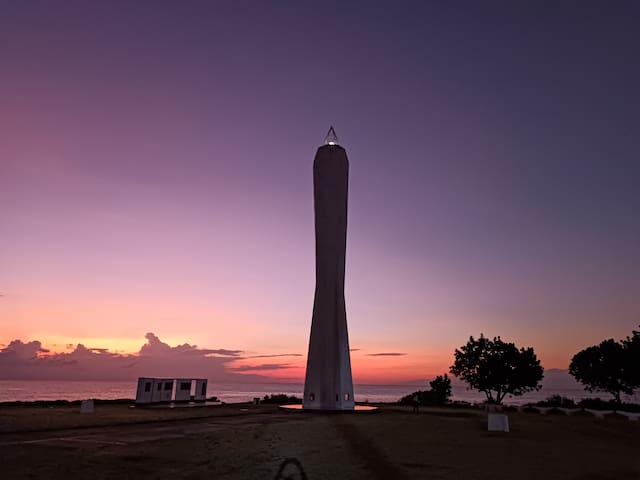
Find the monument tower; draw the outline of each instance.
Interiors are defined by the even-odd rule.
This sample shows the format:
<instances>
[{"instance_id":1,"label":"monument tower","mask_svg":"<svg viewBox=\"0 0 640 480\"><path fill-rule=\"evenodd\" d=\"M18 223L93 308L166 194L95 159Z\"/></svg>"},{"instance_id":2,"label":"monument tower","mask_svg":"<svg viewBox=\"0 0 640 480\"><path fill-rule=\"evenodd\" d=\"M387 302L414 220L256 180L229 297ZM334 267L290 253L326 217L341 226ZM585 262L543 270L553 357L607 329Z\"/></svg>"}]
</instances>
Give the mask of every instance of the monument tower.
<instances>
[{"instance_id":1,"label":"monument tower","mask_svg":"<svg viewBox=\"0 0 640 480\"><path fill-rule=\"evenodd\" d=\"M303 409L320 410L354 410L353 390L344 293L349 164L345 149L339 145L335 130L331 127L322 146L316 152L313 169L316 249L316 284L304 390Z\"/></svg>"}]
</instances>

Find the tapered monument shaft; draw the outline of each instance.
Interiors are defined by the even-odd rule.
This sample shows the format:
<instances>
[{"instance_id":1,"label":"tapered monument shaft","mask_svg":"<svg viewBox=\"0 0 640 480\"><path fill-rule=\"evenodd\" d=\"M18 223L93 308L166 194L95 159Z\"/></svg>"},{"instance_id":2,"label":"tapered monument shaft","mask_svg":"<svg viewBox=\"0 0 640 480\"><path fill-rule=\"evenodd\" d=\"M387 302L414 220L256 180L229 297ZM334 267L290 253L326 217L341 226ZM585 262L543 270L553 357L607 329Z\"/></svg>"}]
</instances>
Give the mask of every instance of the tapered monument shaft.
<instances>
[{"instance_id":1,"label":"tapered monument shaft","mask_svg":"<svg viewBox=\"0 0 640 480\"><path fill-rule=\"evenodd\" d=\"M318 148L314 161L314 193L316 252L316 286L306 374L303 405L303 409L338 410L354 410L353 391L344 293L349 165L345 149L331 141Z\"/></svg>"}]
</instances>

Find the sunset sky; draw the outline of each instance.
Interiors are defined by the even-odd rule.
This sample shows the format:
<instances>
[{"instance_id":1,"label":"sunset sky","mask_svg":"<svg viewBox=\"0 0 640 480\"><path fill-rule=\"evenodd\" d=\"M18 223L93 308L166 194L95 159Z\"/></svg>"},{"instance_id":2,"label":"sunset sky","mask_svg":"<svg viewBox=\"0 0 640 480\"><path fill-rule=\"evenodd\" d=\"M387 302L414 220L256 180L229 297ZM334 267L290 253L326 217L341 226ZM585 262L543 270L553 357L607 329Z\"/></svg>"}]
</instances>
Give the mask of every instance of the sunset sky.
<instances>
[{"instance_id":1,"label":"sunset sky","mask_svg":"<svg viewBox=\"0 0 640 480\"><path fill-rule=\"evenodd\" d=\"M354 383L400 383L447 372L455 348L481 333L534 347L545 368L566 368L573 353L605 338L623 338L640 324L640 2L457 2L423 1L383 2L206 1L0 2L0 350L0 377L33 378L35 356L50 366L37 374L49 378L117 377L135 361L140 374L165 371L176 366L215 378L303 380L314 291L313 156L331 124L350 158L349 222L346 275L347 310Z\"/></svg>"}]
</instances>

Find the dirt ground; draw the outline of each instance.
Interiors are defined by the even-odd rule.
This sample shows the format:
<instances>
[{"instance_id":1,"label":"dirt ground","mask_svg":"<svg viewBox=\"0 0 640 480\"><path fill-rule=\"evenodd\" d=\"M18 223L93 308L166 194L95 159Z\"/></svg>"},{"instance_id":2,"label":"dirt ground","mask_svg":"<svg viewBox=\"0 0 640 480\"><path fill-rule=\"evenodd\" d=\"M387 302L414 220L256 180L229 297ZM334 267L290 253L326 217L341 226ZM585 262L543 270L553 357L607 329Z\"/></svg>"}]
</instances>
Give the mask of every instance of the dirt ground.
<instances>
[{"instance_id":1,"label":"dirt ground","mask_svg":"<svg viewBox=\"0 0 640 480\"><path fill-rule=\"evenodd\" d=\"M177 409L131 409L125 405L96 406L96 413L82 415L74 407L0 407L0 478L97 479L215 478L246 479L301 478L300 467L309 479L550 479L601 480L640 479L640 422L609 418L513 413L509 415L511 432L507 434L487 433L485 416L477 410L426 409L416 414L400 407L384 407L373 414L313 414L280 412L275 407L234 405ZM286 459L293 459L277 477L279 469Z\"/></svg>"}]
</instances>

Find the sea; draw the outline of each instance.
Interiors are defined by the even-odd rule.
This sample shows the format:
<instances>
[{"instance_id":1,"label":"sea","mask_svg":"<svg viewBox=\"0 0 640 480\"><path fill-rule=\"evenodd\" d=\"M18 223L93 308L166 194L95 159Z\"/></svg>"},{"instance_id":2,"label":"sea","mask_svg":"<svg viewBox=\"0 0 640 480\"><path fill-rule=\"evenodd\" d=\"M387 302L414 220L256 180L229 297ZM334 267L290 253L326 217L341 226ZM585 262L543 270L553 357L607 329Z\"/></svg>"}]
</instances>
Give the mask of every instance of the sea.
<instances>
[{"instance_id":1,"label":"sea","mask_svg":"<svg viewBox=\"0 0 640 480\"><path fill-rule=\"evenodd\" d=\"M0 402L48 400L115 399L135 399L137 381L74 381L0 380ZM302 397L303 393L303 384L293 383L223 383L209 382L207 396L216 396L221 402L234 403L252 401L255 397L262 398L266 395L279 394ZM367 385L355 384L354 389L355 402L388 403L397 402L400 398L415 391L428 389L428 385L405 384L401 385ZM546 399L552 395L560 395L575 400L597 397L609 399L609 395L605 393L590 393L579 387L573 388L546 388L517 397L506 398L504 404L521 405ZM463 385L454 384L452 388L452 400L464 401L477 404L485 400L484 394L466 389ZM640 403L640 395L626 397L625 401Z\"/></svg>"}]
</instances>

